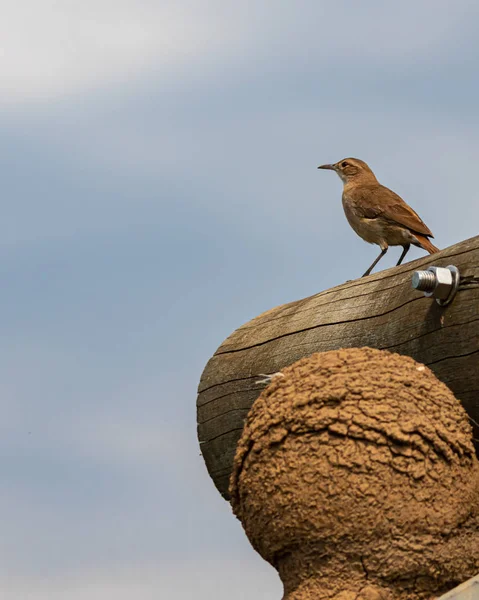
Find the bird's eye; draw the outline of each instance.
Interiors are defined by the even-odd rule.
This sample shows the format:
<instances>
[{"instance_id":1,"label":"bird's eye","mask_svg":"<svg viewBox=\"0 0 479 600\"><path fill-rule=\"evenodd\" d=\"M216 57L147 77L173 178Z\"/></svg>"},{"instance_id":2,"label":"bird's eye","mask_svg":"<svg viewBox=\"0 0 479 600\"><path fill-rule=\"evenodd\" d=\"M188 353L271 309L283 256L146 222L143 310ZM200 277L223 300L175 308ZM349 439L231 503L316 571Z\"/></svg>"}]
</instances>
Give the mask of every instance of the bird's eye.
<instances>
[{"instance_id":1,"label":"bird's eye","mask_svg":"<svg viewBox=\"0 0 479 600\"><path fill-rule=\"evenodd\" d=\"M346 161L344 161L341 163L341 167L343 167L343 168L349 165L348 164Z\"/></svg>"}]
</instances>

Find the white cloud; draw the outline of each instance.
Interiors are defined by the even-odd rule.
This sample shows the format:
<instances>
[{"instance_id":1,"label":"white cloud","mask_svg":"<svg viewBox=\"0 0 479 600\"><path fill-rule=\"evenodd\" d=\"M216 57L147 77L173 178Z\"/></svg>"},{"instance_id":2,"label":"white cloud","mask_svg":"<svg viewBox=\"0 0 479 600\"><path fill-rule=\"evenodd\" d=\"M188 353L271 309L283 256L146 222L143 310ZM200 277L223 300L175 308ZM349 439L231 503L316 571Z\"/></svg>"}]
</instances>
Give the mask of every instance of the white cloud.
<instances>
[{"instance_id":1,"label":"white cloud","mask_svg":"<svg viewBox=\"0 0 479 600\"><path fill-rule=\"evenodd\" d=\"M193 0L155 2L151 0L64 0L60 3L53 0L3 0L0 28L0 82L3 104L27 100L46 100L119 80L125 81L148 73L152 78L186 68L193 69L202 61L222 63L250 64L275 55L278 68L286 60L300 56L313 60L321 67L334 65L337 59L353 63L390 64L392 60L409 66L448 55L451 47L467 35L467 24L477 13L477 8L467 1L457 2L453 12L447 0L404 2L394 7L375 0L364 3L317 1L282 5L272 0L258 3L211 0L200 2Z\"/></svg>"},{"instance_id":2,"label":"white cloud","mask_svg":"<svg viewBox=\"0 0 479 600\"><path fill-rule=\"evenodd\" d=\"M82 88L105 84L118 78L123 79L149 68L161 71L200 54L207 48L224 39L219 27L214 40L212 36L216 23L213 17L206 18L191 6L170 1L162 2L127 0L71 0L39 2L35 0L12 1L2 2L2 19L0 25L0 83L4 100L33 99L46 99L71 93Z\"/></svg>"}]
</instances>

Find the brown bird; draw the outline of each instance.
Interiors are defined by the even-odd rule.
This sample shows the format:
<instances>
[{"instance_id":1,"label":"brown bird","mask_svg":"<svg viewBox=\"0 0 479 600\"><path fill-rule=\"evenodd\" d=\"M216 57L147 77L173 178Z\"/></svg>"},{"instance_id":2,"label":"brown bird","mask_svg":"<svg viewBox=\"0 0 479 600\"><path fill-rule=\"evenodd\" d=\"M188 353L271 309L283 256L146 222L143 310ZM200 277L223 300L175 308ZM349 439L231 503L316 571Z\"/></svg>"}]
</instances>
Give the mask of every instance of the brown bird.
<instances>
[{"instance_id":1,"label":"brown bird","mask_svg":"<svg viewBox=\"0 0 479 600\"><path fill-rule=\"evenodd\" d=\"M432 254L440 250L431 243L429 238L433 238L432 233L415 211L408 206L396 193L379 183L371 169L364 161L354 158L346 158L334 164L320 165L318 169L328 169L336 172L344 184L342 198L343 208L349 223L356 233L368 243L380 245L381 252L362 277L369 275L377 263L386 253L389 246L403 246L403 251L396 266L400 265L410 248L411 244L422 248Z\"/></svg>"}]
</instances>

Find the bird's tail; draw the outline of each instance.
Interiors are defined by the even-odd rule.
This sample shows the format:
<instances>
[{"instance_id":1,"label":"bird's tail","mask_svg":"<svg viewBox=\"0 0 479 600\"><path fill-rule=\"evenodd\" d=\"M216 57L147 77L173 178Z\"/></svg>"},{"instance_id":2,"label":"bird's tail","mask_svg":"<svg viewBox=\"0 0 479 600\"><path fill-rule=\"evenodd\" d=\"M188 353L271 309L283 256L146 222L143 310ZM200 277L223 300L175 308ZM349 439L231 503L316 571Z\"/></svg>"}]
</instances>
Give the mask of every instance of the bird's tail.
<instances>
[{"instance_id":1,"label":"bird's tail","mask_svg":"<svg viewBox=\"0 0 479 600\"><path fill-rule=\"evenodd\" d=\"M431 254L435 253L440 251L437 247L433 245L431 241L425 236L415 233L414 234L414 235L418 241L418 245Z\"/></svg>"}]
</instances>

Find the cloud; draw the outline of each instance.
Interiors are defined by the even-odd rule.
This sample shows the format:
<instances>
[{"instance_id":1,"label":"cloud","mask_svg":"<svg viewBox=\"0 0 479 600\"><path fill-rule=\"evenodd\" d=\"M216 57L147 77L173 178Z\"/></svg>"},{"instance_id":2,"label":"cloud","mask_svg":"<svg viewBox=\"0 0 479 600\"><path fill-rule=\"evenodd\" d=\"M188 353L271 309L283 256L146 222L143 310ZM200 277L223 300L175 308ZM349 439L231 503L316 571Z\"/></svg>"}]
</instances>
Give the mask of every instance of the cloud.
<instances>
[{"instance_id":1,"label":"cloud","mask_svg":"<svg viewBox=\"0 0 479 600\"><path fill-rule=\"evenodd\" d=\"M0 56L0 80L3 102L10 103L20 100L46 100L117 80L126 80L149 68L161 72L166 72L199 56L217 44L225 43L227 35L217 24L214 15L205 13L193 2L179 4L171 1L162 2L123 0L65 0L61 2L27 0L23 2L6 1L3 6L0 34L3 50Z\"/></svg>"},{"instance_id":2,"label":"cloud","mask_svg":"<svg viewBox=\"0 0 479 600\"><path fill-rule=\"evenodd\" d=\"M275 59L278 70L287 59L314 60L319 70L329 65L333 68L340 61L360 66L402 65L409 68L454 58L454 47L475 34L471 22L478 14L478 8L466 0L456 2L454 12L446 0L401 3L395 6L387 6L377 0L353 5L349 2L306 1L298 5L280 5L272 0L260 3L235 3L216 0L200 3L191 0L155 2L151 0L85 0L81 3L74 0L37 2L33 0L18 2L8 0L4 3L0 28L3 51L0 56L0 84L2 88L2 104L17 107L21 101L46 101L117 82L132 83L143 77L160 77L164 80L199 77L221 65L230 71Z\"/></svg>"}]
</instances>

